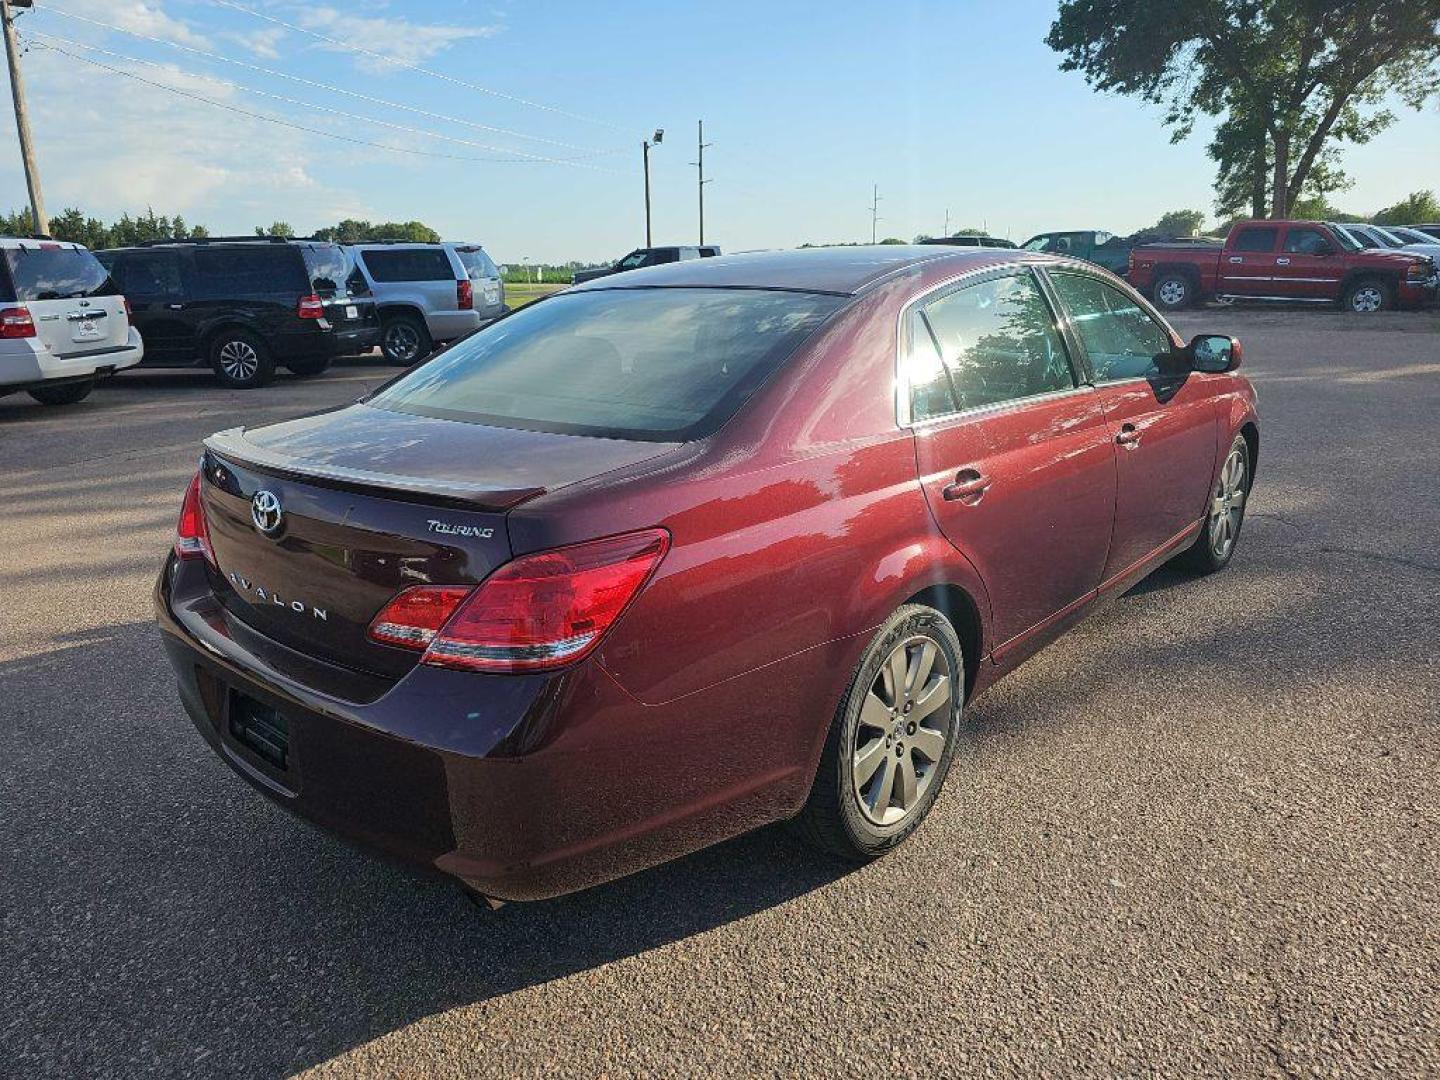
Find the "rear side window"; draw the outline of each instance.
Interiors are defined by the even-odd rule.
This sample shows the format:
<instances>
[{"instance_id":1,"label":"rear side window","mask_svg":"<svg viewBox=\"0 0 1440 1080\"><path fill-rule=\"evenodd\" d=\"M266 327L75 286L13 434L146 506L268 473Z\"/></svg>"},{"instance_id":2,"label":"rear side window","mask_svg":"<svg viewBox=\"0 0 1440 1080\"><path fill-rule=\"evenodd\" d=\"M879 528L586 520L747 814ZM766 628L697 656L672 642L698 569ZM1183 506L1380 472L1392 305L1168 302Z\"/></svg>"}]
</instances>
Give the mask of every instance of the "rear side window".
<instances>
[{"instance_id":1,"label":"rear side window","mask_svg":"<svg viewBox=\"0 0 1440 1080\"><path fill-rule=\"evenodd\" d=\"M1073 372L1049 306L1029 273L982 282L958 290L926 305L921 312L917 339L927 329L950 376L958 409L967 410L1076 387Z\"/></svg>"},{"instance_id":2,"label":"rear side window","mask_svg":"<svg viewBox=\"0 0 1440 1080\"><path fill-rule=\"evenodd\" d=\"M351 268L345 253L338 245L328 244L303 248L302 253L313 290L319 294L333 294L344 290L346 280Z\"/></svg>"},{"instance_id":3,"label":"rear side window","mask_svg":"<svg viewBox=\"0 0 1440 1080\"><path fill-rule=\"evenodd\" d=\"M178 259L174 254L163 252L129 254L114 258L112 264L112 277L118 289L131 298L180 297L183 291Z\"/></svg>"},{"instance_id":4,"label":"rear side window","mask_svg":"<svg viewBox=\"0 0 1440 1080\"><path fill-rule=\"evenodd\" d=\"M44 301L115 294L116 290L106 269L93 254L85 250L59 247L49 248L20 248L6 249L5 257L13 284L15 299L19 301Z\"/></svg>"},{"instance_id":5,"label":"rear side window","mask_svg":"<svg viewBox=\"0 0 1440 1080\"><path fill-rule=\"evenodd\" d=\"M714 289L659 289L651 290L602 290L561 294L532 305L468 337L374 396L372 406L440 418L554 432L659 441L696 439L718 428L824 319L842 304L845 298L801 293Z\"/></svg>"},{"instance_id":6,"label":"rear side window","mask_svg":"<svg viewBox=\"0 0 1440 1080\"><path fill-rule=\"evenodd\" d=\"M1238 251L1264 253L1274 251L1278 235L1278 229L1274 227L1256 227L1252 226L1241 229L1236 236L1231 249Z\"/></svg>"},{"instance_id":7,"label":"rear side window","mask_svg":"<svg viewBox=\"0 0 1440 1080\"><path fill-rule=\"evenodd\" d=\"M1172 344L1168 333L1126 295L1108 284L1088 275L1053 271L1048 277L1071 317L1071 323L1086 353L1097 383L1129 378L1160 375L1160 357L1171 352Z\"/></svg>"},{"instance_id":8,"label":"rear side window","mask_svg":"<svg viewBox=\"0 0 1440 1080\"><path fill-rule=\"evenodd\" d=\"M361 253L361 257L372 278L377 282L384 283L414 281L456 281L456 274L445 252L439 248L418 249L368 250Z\"/></svg>"},{"instance_id":9,"label":"rear side window","mask_svg":"<svg viewBox=\"0 0 1440 1080\"><path fill-rule=\"evenodd\" d=\"M194 277L194 295L199 299L225 299L242 296L286 294L299 296L312 290L298 251L288 245L227 248L196 247L193 255Z\"/></svg>"}]
</instances>

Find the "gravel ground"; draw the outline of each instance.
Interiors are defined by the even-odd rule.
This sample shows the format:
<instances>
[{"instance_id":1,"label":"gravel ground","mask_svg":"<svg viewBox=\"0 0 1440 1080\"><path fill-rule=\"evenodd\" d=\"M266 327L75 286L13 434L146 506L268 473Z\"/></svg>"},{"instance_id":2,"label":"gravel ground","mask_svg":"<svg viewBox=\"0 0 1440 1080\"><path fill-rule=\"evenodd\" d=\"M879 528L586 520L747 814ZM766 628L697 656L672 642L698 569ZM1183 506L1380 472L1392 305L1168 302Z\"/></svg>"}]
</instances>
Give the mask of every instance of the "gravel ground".
<instances>
[{"instance_id":1,"label":"gravel ground","mask_svg":"<svg viewBox=\"0 0 1440 1080\"><path fill-rule=\"evenodd\" d=\"M149 614L149 592L203 434L345 402L393 372L368 360L250 394L224 391L198 374L127 373L72 410L43 409L23 397L0 400L0 827L0 1071L28 1077L224 1075L775 1075L1432 1076L1440 1074L1440 730L1440 554L1440 317L1214 310L1176 319L1183 332L1230 331L1242 337L1264 411L1259 483L1233 567L1203 582L1162 571L1029 663L971 707L966 748L931 819L903 849L859 871L836 867L772 828L584 895L490 913L318 833L260 798L211 756L180 710Z\"/></svg>"}]
</instances>

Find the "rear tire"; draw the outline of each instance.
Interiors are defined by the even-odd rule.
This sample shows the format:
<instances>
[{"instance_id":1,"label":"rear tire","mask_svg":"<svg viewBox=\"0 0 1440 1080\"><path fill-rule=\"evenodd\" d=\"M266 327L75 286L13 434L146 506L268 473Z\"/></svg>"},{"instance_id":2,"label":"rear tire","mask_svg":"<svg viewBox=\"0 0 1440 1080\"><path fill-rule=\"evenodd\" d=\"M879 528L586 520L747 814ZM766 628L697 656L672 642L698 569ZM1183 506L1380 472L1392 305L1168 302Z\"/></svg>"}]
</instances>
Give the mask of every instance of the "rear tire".
<instances>
[{"instance_id":1,"label":"rear tire","mask_svg":"<svg viewBox=\"0 0 1440 1080\"><path fill-rule=\"evenodd\" d=\"M1176 565L1202 575L1217 572L1225 568L1233 557L1239 538L1251 485L1251 468L1248 444L1243 436L1237 435L1220 471L1201 532L1192 546L1175 559Z\"/></svg>"},{"instance_id":2,"label":"rear tire","mask_svg":"<svg viewBox=\"0 0 1440 1080\"><path fill-rule=\"evenodd\" d=\"M1157 306L1163 310L1172 311L1187 308L1193 305L1197 291L1192 280L1187 275L1173 272L1164 274L1153 284L1153 298Z\"/></svg>"},{"instance_id":3,"label":"rear tire","mask_svg":"<svg viewBox=\"0 0 1440 1080\"><path fill-rule=\"evenodd\" d=\"M1346 290L1342 303L1343 310L1358 313L1369 313L1386 310L1393 306L1391 291L1387 283L1380 278L1364 278L1357 281Z\"/></svg>"},{"instance_id":4,"label":"rear tire","mask_svg":"<svg viewBox=\"0 0 1440 1080\"><path fill-rule=\"evenodd\" d=\"M50 387L36 387L27 392L36 401L44 405L59 406L76 404L86 398L95 386L93 378L82 382L69 383Z\"/></svg>"},{"instance_id":5,"label":"rear tire","mask_svg":"<svg viewBox=\"0 0 1440 1080\"><path fill-rule=\"evenodd\" d=\"M222 384L235 389L252 389L266 385L274 377L275 367L273 357L260 339L248 331L240 329L227 329L217 333L209 342L208 354L211 365Z\"/></svg>"},{"instance_id":6,"label":"rear tire","mask_svg":"<svg viewBox=\"0 0 1440 1080\"><path fill-rule=\"evenodd\" d=\"M964 688L963 649L953 626L938 610L918 605L904 605L889 618L866 649L834 716L809 799L792 826L808 843L853 862L871 860L900 844L917 828L937 799L958 743Z\"/></svg>"},{"instance_id":7,"label":"rear tire","mask_svg":"<svg viewBox=\"0 0 1440 1080\"><path fill-rule=\"evenodd\" d=\"M294 358L286 361L284 366L295 375L302 377L311 377L320 375L331 366L332 361L329 356L310 356L312 357Z\"/></svg>"},{"instance_id":8,"label":"rear tire","mask_svg":"<svg viewBox=\"0 0 1440 1080\"><path fill-rule=\"evenodd\" d=\"M391 364L408 367L425 358L433 349L433 344L425 324L417 317L407 314L395 314L387 317L383 322L381 334L381 352Z\"/></svg>"}]
</instances>

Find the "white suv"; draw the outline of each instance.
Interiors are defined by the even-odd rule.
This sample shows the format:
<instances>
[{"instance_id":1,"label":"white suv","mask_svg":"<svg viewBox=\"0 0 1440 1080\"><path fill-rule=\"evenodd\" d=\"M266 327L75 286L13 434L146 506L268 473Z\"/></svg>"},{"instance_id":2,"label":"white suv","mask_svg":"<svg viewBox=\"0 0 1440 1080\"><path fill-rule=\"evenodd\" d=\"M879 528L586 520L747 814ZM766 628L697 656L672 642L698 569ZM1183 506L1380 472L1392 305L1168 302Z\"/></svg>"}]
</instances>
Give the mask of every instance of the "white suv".
<instances>
[{"instance_id":1,"label":"white suv","mask_svg":"<svg viewBox=\"0 0 1440 1080\"><path fill-rule=\"evenodd\" d=\"M88 395L97 378L138 364L143 356L143 340L130 323L128 307L98 259L82 245L42 239L0 238L0 396L25 390L38 402L50 405L74 404Z\"/></svg>"},{"instance_id":2,"label":"white suv","mask_svg":"<svg viewBox=\"0 0 1440 1080\"><path fill-rule=\"evenodd\" d=\"M436 344L452 341L494 320L505 312L503 286L498 269L480 245L467 243L375 242L355 245L349 249L356 265L349 285L352 293L368 292L374 299L381 322L381 349L387 359L396 364L411 365L429 354Z\"/></svg>"}]
</instances>

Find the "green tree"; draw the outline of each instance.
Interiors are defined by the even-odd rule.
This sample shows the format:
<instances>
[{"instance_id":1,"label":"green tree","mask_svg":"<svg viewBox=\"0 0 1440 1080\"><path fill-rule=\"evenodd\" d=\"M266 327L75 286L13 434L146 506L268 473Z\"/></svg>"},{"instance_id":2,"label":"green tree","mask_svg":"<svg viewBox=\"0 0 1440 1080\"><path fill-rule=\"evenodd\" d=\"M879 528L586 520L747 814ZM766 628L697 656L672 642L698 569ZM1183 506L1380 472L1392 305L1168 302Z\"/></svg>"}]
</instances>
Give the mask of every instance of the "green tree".
<instances>
[{"instance_id":1,"label":"green tree","mask_svg":"<svg viewBox=\"0 0 1440 1080\"><path fill-rule=\"evenodd\" d=\"M58 240L83 244L92 250L102 249L111 246L110 230L99 219L88 217L79 208L71 207L50 218L50 234Z\"/></svg>"},{"instance_id":2,"label":"green tree","mask_svg":"<svg viewBox=\"0 0 1440 1080\"><path fill-rule=\"evenodd\" d=\"M1440 222L1440 202L1431 190L1412 192L1408 197L1391 206L1381 210L1373 218L1374 222L1381 225L1405 225Z\"/></svg>"},{"instance_id":3,"label":"green tree","mask_svg":"<svg viewBox=\"0 0 1440 1080\"><path fill-rule=\"evenodd\" d=\"M296 235L293 228L289 223L282 221L276 221L267 227L257 225L254 229L256 236L262 237L266 236L292 238Z\"/></svg>"},{"instance_id":4,"label":"green tree","mask_svg":"<svg viewBox=\"0 0 1440 1080\"><path fill-rule=\"evenodd\" d=\"M1206 216L1201 210L1174 210L1166 213L1147 231L1182 237L1194 236L1202 230Z\"/></svg>"},{"instance_id":5,"label":"green tree","mask_svg":"<svg viewBox=\"0 0 1440 1080\"><path fill-rule=\"evenodd\" d=\"M1217 182L1223 201L1233 201L1237 185L1256 203L1255 177L1269 175L1268 210L1273 217L1285 217L1327 149L1341 142L1364 142L1391 124L1395 115L1377 105L1388 92L1415 109L1440 88L1440 0L1372 0L1364 5L1347 0L1064 0L1045 41L1062 56L1061 69L1081 72L1096 89L1133 95L1166 108L1165 120L1176 142L1188 136L1202 114L1222 118L1211 153L1220 167Z\"/></svg>"}]
</instances>

